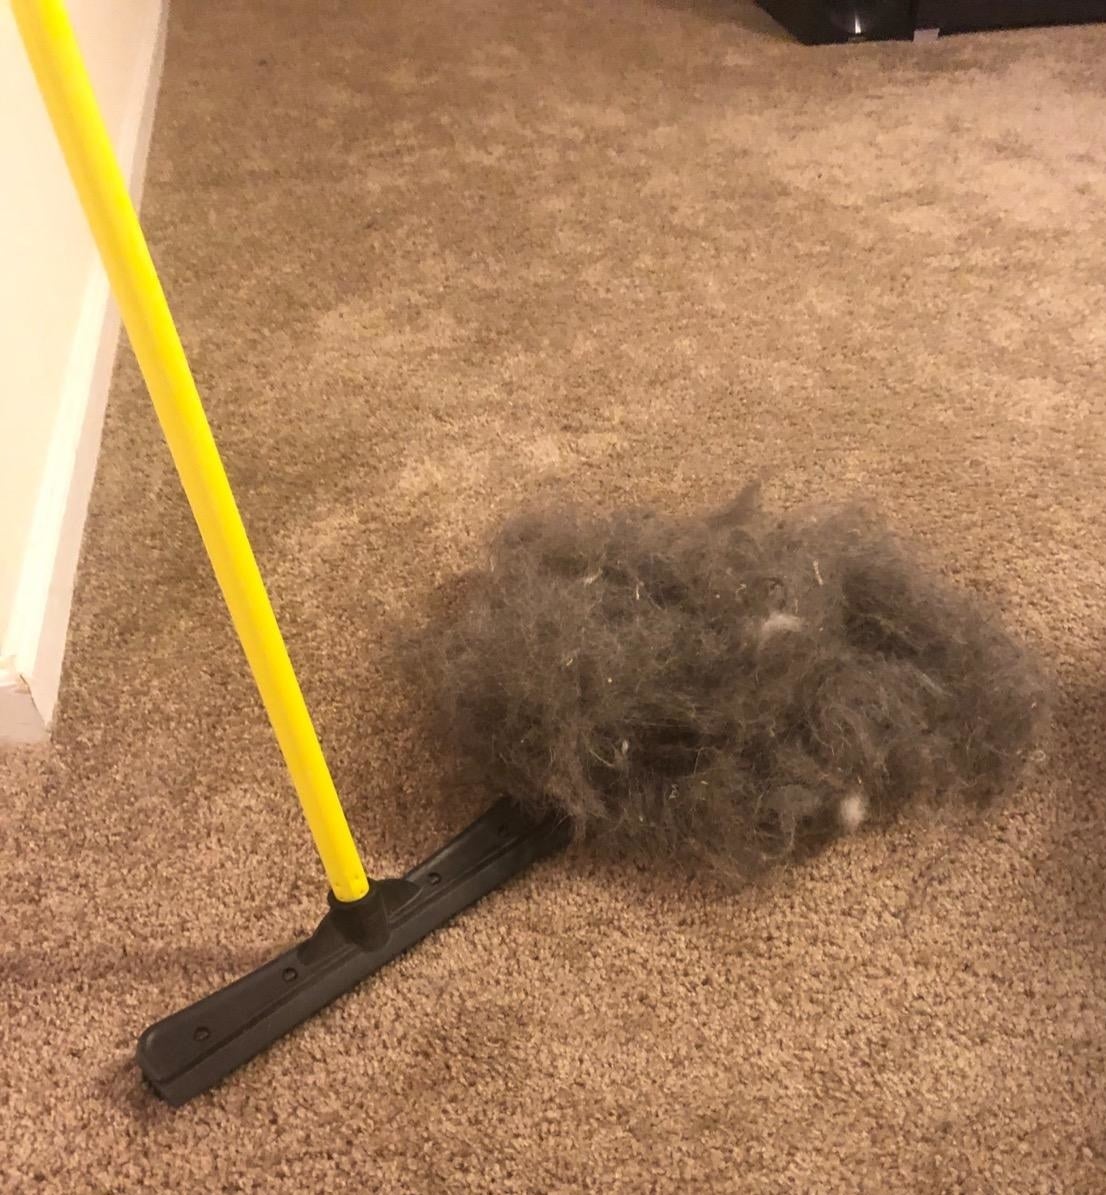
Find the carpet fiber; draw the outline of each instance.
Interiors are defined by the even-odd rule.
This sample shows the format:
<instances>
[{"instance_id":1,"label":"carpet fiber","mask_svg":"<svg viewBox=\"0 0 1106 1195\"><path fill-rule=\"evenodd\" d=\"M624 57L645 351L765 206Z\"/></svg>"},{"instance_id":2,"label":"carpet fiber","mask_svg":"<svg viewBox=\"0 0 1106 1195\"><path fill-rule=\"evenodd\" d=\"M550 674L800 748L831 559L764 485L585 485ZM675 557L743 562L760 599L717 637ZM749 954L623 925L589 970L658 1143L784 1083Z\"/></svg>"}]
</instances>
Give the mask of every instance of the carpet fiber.
<instances>
[{"instance_id":1,"label":"carpet fiber","mask_svg":"<svg viewBox=\"0 0 1106 1195\"><path fill-rule=\"evenodd\" d=\"M307 696L372 872L399 872L470 818L486 795L457 789L448 759L412 732L412 698L380 661L390 624L474 558L488 526L526 496L559 488L606 504L640 499L688 510L763 475L770 503L865 494L1048 654L1062 690L1056 727L1017 796L989 817L857 836L759 891L731 894L577 848L523 877L198 1102L174 1114L145 1092L131 1060L138 1031L307 932L323 907L322 877L129 352L118 367L80 573L57 731L50 750L2 758L0 1002L0 1188L15 1192L528 1192L1092 1194L1106 1190L1106 899L1104 295L1106 227L1105 27L1018 31L913 44L801 49L749 4L698 0L226 3L175 2L143 217Z\"/></svg>"}]
</instances>

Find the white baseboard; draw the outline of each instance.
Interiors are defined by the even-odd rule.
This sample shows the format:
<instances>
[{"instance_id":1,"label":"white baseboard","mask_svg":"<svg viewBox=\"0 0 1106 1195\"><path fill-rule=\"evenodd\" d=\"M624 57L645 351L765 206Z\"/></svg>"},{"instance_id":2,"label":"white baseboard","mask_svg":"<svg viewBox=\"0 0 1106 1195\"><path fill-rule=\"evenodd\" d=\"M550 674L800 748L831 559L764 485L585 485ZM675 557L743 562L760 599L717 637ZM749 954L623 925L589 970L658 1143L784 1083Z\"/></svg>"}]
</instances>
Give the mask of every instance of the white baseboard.
<instances>
[{"instance_id":1,"label":"white baseboard","mask_svg":"<svg viewBox=\"0 0 1106 1195\"><path fill-rule=\"evenodd\" d=\"M0 742L34 742L48 738L58 695L76 571L100 445L107 400L119 339L120 321L103 269L97 260L88 279L68 357L58 413L51 438L8 625L0 630ZM165 51L167 3L152 8L128 97L126 118L116 150L136 203L140 202Z\"/></svg>"},{"instance_id":2,"label":"white baseboard","mask_svg":"<svg viewBox=\"0 0 1106 1195\"><path fill-rule=\"evenodd\" d=\"M42 740L47 734L45 721L35 705L28 686L15 674L0 670L0 742L30 743Z\"/></svg>"}]
</instances>

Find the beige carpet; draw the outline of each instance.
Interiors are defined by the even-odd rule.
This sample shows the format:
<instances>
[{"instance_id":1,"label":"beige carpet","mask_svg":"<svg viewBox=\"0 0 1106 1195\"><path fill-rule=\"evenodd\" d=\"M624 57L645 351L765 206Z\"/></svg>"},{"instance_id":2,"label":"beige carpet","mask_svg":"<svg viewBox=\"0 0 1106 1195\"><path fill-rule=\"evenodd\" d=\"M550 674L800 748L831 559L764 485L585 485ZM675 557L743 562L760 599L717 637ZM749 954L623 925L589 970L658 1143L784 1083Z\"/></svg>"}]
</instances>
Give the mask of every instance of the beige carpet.
<instances>
[{"instance_id":1,"label":"beige carpet","mask_svg":"<svg viewBox=\"0 0 1106 1195\"><path fill-rule=\"evenodd\" d=\"M412 734L409 700L377 661L390 619L471 560L489 523L534 489L564 484L586 497L698 505L764 470L771 501L866 492L1051 656L1064 690L1056 732L1021 793L984 825L919 827L849 841L760 894L728 895L576 851L523 878L219 1088L175 1114L145 1092L131 1060L139 1030L306 932L322 908L322 879L133 364L124 358L115 385L79 583L59 723L50 752L4 760L0 985L0 1190L15 1192L699 1193L1086 1195L1106 1191L1106 825L1103 658L1106 647L1106 293L1106 27L1009 32L937 43L801 49L748 4L708 0L206 3L176 0L145 220L249 527L356 831L377 874L403 869L467 819L482 797L453 792L449 760Z\"/></svg>"}]
</instances>

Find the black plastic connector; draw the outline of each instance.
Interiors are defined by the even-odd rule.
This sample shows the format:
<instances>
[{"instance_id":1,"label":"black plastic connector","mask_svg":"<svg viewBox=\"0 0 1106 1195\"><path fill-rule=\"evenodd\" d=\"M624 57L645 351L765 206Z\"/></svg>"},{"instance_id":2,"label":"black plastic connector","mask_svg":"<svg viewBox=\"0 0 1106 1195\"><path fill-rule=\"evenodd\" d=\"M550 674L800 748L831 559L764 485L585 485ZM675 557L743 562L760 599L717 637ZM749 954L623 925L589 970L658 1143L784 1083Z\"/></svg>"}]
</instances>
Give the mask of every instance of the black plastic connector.
<instances>
[{"instance_id":1,"label":"black plastic connector","mask_svg":"<svg viewBox=\"0 0 1106 1195\"><path fill-rule=\"evenodd\" d=\"M312 936L235 982L146 1029L138 1042L137 1063L154 1090L171 1105L179 1106L220 1082L223 1078L436 929L537 860L566 845L570 834L565 824L554 817L534 822L509 799L503 799L435 854L401 878L374 882L366 898L346 904L330 898L330 910Z\"/></svg>"}]
</instances>

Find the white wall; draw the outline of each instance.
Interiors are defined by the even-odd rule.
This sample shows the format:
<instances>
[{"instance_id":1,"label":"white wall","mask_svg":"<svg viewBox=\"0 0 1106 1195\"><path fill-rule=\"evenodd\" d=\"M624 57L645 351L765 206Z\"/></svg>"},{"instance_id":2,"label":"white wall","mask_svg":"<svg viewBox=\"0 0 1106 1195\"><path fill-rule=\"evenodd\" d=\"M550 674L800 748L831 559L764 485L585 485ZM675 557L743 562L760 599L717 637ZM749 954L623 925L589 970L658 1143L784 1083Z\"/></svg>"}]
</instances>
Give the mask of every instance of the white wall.
<instances>
[{"instance_id":1,"label":"white wall","mask_svg":"<svg viewBox=\"0 0 1106 1195\"><path fill-rule=\"evenodd\" d=\"M74 573L94 469L119 325L101 266L39 96L8 3L0 4L0 739L43 738L49 725L57 695ZM138 199L162 61L167 0L69 0L68 8L117 153Z\"/></svg>"}]
</instances>

